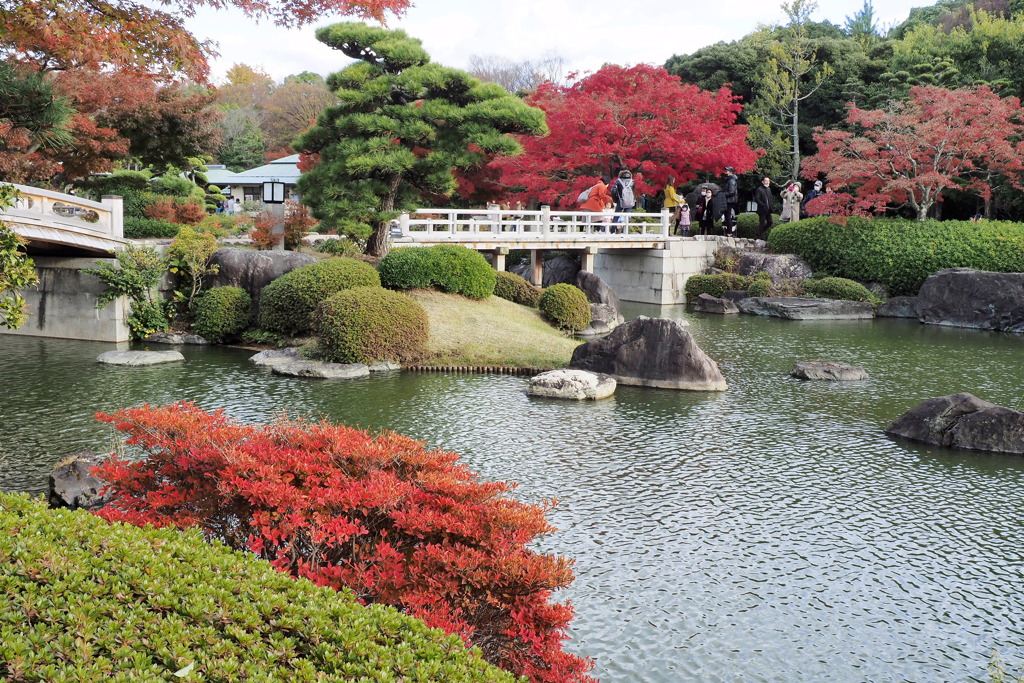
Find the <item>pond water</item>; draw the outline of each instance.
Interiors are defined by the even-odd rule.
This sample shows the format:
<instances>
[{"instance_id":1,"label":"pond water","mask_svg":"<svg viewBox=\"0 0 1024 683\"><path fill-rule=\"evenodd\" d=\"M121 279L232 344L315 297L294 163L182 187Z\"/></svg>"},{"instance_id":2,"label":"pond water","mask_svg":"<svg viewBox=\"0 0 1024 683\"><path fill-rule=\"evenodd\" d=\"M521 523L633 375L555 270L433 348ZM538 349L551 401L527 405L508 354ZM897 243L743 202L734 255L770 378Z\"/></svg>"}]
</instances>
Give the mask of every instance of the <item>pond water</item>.
<instances>
[{"instance_id":1,"label":"pond water","mask_svg":"<svg viewBox=\"0 0 1024 683\"><path fill-rule=\"evenodd\" d=\"M949 451L893 441L881 432L890 421L925 398L963 391L1014 409L1024 409L1024 337L920 325L914 321L794 322L743 316L703 316L674 309L633 308L627 312L686 318L700 346L719 362L731 388L715 394L621 387L613 398L596 403L568 403L525 396L526 377L397 373L343 382L276 377L246 361L251 352L221 348L184 348L186 363L146 368L103 367L93 361L109 344L0 336L0 489L42 492L52 464L60 455L80 448L109 449L114 434L92 414L132 405L189 399L247 421L267 421L282 408L373 429L388 428L458 453L484 477L518 481L523 499L559 498L550 520L561 530L543 540L542 548L576 558L577 582L563 594L576 608L571 648L596 660L595 674L605 681L982 681L993 648L1019 669L1024 659L1024 590L1024 458ZM787 376L797 360L835 360L865 367L872 379L846 384L802 382Z\"/></svg>"}]
</instances>

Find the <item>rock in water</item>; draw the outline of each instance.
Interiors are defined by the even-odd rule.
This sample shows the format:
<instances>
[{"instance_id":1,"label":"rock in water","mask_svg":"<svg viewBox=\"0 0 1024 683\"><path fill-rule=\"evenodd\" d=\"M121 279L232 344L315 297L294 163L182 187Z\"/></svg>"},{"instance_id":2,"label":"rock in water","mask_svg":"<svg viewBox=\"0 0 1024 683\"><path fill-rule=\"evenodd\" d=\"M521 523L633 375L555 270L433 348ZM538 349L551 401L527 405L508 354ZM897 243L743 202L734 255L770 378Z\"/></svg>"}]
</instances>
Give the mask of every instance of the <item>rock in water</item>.
<instances>
[{"instance_id":1,"label":"rock in water","mask_svg":"<svg viewBox=\"0 0 1024 683\"><path fill-rule=\"evenodd\" d=\"M825 361L803 361L795 364L791 371L791 376L804 380L853 381L868 379L868 374L861 368L841 363Z\"/></svg>"},{"instance_id":2,"label":"rock in water","mask_svg":"<svg viewBox=\"0 0 1024 683\"><path fill-rule=\"evenodd\" d=\"M586 343L576 348L568 367L611 376L620 384L698 391L725 391L727 384L716 363L701 350L691 336L677 320L641 317L621 326L606 337Z\"/></svg>"},{"instance_id":3,"label":"rock in water","mask_svg":"<svg viewBox=\"0 0 1024 683\"><path fill-rule=\"evenodd\" d=\"M615 392L616 382L612 377L579 370L561 369L546 372L531 378L527 391L531 395L546 397L579 400L589 399L596 400L609 397Z\"/></svg>"},{"instance_id":4,"label":"rock in water","mask_svg":"<svg viewBox=\"0 0 1024 683\"><path fill-rule=\"evenodd\" d=\"M885 431L888 435L955 449L984 451L1013 454L1024 454L1024 413L984 401L966 392L926 400L891 423Z\"/></svg>"},{"instance_id":5,"label":"rock in water","mask_svg":"<svg viewBox=\"0 0 1024 683\"><path fill-rule=\"evenodd\" d=\"M98 363L125 366L145 366L180 361L184 361L184 356L179 351L110 351L99 355L96 359Z\"/></svg>"},{"instance_id":6,"label":"rock in water","mask_svg":"<svg viewBox=\"0 0 1024 683\"><path fill-rule=\"evenodd\" d=\"M954 268L940 271L927 278L919 290L917 299L920 321L930 324L1020 333L1024 332L1024 273L999 273L961 268Z\"/></svg>"},{"instance_id":7,"label":"rock in water","mask_svg":"<svg viewBox=\"0 0 1024 683\"><path fill-rule=\"evenodd\" d=\"M57 465L49 477L48 496L48 503L51 508L64 508L89 510L99 508L106 504L107 499L100 496L100 491L107 483L91 474L91 469L101 464L103 459L94 452L86 449L69 454Z\"/></svg>"},{"instance_id":8,"label":"rock in water","mask_svg":"<svg viewBox=\"0 0 1024 683\"><path fill-rule=\"evenodd\" d=\"M751 297L740 300L737 305L742 313L796 320L825 320L870 319L874 317L874 309L870 303L844 300L835 300L804 297Z\"/></svg>"},{"instance_id":9,"label":"rock in water","mask_svg":"<svg viewBox=\"0 0 1024 683\"><path fill-rule=\"evenodd\" d=\"M694 311L699 312L723 314L739 314L739 309L735 302L728 299L715 297L706 293L702 293L691 303Z\"/></svg>"}]
</instances>

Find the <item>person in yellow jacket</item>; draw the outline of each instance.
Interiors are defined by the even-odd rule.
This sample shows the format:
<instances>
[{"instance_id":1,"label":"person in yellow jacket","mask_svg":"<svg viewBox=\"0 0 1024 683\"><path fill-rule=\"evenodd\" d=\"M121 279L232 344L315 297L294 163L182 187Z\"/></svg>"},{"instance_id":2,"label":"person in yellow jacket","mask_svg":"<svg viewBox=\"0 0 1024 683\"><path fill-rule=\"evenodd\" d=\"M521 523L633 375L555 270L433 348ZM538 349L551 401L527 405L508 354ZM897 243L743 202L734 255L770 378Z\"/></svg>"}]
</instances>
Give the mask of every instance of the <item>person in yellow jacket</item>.
<instances>
[{"instance_id":1,"label":"person in yellow jacket","mask_svg":"<svg viewBox=\"0 0 1024 683\"><path fill-rule=\"evenodd\" d=\"M679 229L679 224L681 211L681 207L685 204L685 200L678 196L675 187L675 175L669 176L663 189L664 197L663 207L668 208L672 210L672 232L677 233Z\"/></svg>"}]
</instances>

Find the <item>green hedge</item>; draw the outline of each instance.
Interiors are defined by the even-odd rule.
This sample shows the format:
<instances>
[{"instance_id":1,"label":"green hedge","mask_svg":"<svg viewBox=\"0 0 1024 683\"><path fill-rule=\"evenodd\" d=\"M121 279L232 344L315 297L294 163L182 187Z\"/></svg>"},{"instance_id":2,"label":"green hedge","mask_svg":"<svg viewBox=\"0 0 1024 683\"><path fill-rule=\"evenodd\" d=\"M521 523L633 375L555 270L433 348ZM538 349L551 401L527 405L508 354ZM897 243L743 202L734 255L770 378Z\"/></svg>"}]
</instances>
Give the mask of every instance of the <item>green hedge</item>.
<instances>
[{"instance_id":1,"label":"green hedge","mask_svg":"<svg viewBox=\"0 0 1024 683\"><path fill-rule=\"evenodd\" d=\"M544 290L538 302L538 308L544 315L561 329L576 331L586 328L591 323L591 309L585 293L574 285L563 283L558 283Z\"/></svg>"},{"instance_id":2,"label":"green hedge","mask_svg":"<svg viewBox=\"0 0 1024 683\"><path fill-rule=\"evenodd\" d=\"M916 221L886 218L847 218L844 225L836 218L816 217L774 228L768 239L769 246L778 253L795 253L810 263L816 271L857 280L884 283L892 295L915 295L926 278L937 271L954 267L964 267L997 272L1024 272L1024 224L1002 221Z\"/></svg>"},{"instance_id":3,"label":"green hedge","mask_svg":"<svg viewBox=\"0 0 1024 683\"><path fill-rule=\"evenodd\" d=\"M318 339L318 355L325 360L344 363L387 361L410 362L421 359L425 352L429 331L428 318L423 306L405 294L378 287L358 287L336 293L321 303L314 315L314 330Z\"/></svg>"},{"instance_id":4,"label":"green hedge","mask_svg":"<svg viewBox=\"0 0 1024 683\"><path fill-rule=\"evenodd\" d=\"M214 287L204 293L196 300L193 327L194 331L212 343L217 343L235 339L248 327L252 317L252 298L247 292L239 287Z\"/></svg>"},{"instance_id":5,"label":"green hedge","mask_svg":"<svg viewBox=\"0 0 1024 683\"><path fill-rule=\"evenodd\" d=\"M379 263L378 268L382 286L386 288L395 290L412 289L427 289L433 286L434 254L431 248L408 247L392 249Z\"/></svg>"},{"instance_id":6,"label":"green hedge","mask_svg":"<svg viewBox=\"0 0 1024 683\"><path fill-rule=\"evenodd\" d=\"M342 257L327 259L295 269L272 281L262 289L260 296L259 326L266 330L292 336L307 334L310 330L312 315L318 305L332 294L345 289L364 286L380 286L380 280L376 270L365 262Z\"/></svg>"},{"instance_id":7,"label":"green hedge","mask_svg":"<svg viewBox=\"0 0 1024 683\"><path fill-rule=\"evenodd\" d=\"M495 271L483 256L475 250L458 245L438 245L429 249L432 253L433 271L432 278L433 284L444 292L457 293L473 299L485 299L493 294L496 278Z\"/></svg>"},{"instance_id":8,"label":"green hedge","mask_svg":"<svg viewBox=\"0 0 1024 683\"><path fill-rule=\"evenodd\" d=\"M466 681L514 681L515 677L483 662L478 650L467 650L461 640L383 606L362 607L351 594L293 579L252 556L205 542L201 533L110 524L89 513L47 509L43 500L0 492L0 592L5 601L0 614L0 678L28 682L71 681Z\"/></svg>"},{"instance_id":9,"label":"green hedge","mask_svg":"<svg viewBox=\"0 0 1024 683\"><path fill-rule=\"evenodd\" d=\"M352 240L339 238L332 238L321 241L316 245L315 250L320 253L324 253L336 256L356 257L360 252L358 244Z\"/></svg>"},{"instance_id":10,"label":"green hedge","mask_svg":"<svg viewBox=\"0 0 1024 683\"><path fill-rule=\"evenodd\" d=\"M755 278L731 273L723 273L711 275L693 275L687 279L685 287L685 294L688 300L696 299L700 294L707 294L721 299L725 291L734 290L747 290Z\"/></svg>"},{"instance_id":11,"label":"green hedge","mask_svg":"<svg viewBox=\"0 0 1024 683\"><path fill-rule=\"evenodd\" d=\"M177 236L180 225L157 219L124 216L124 237L131 239L160 238L173 238Z\"/></svg>"},{"instance_id":12,"label":"green hedge","mask_svg":"<svg viewBox=\"0 0 1024 683\"><path fill-rule=\"evenodd\" d=\"M495 296L523 305L536 308L543 290L537 287L522 277L514 273L504 271L496 273L496 280L494 292Z\"/></svg>"},{"instance_id":13,"label":"green hedge","mask_svg":"<svg viewBox=\"0 0 1024 683\"><path fill-rule=\"evenodd\" d=\"M863 285L855 281L839 277L825 277L804 280L801 284L801 289L803 293L820 298L849 300L875 303L879 300Z\"/></svg>"}]
</instances>

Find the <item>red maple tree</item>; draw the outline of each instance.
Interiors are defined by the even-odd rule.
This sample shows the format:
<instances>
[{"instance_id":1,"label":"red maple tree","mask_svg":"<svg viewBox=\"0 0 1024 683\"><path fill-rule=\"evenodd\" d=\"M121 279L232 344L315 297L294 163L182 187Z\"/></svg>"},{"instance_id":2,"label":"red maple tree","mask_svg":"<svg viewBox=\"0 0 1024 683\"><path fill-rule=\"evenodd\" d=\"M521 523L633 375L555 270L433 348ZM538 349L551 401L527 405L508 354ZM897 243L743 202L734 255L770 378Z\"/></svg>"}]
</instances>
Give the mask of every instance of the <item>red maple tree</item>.
<instances>
[{"instance_id":1,"label":"red maple tree","mask_svg":"<svg viewBox=\"0 0 1024 683\"><path fill-rule=\"evenodd\" d=\"M893 205L910 205L922 221L946 189L959 188L977 192L985 201L987 215L993 184L1000 177L1024 189L1024 126L1020 101L1015 97L1001 98L986 86L954 90L931 86L918 86L910 89L908 100L893 103L886 110L864 110L850 104L846 120L852 130L817 130L814 136L819 152L804 161L803 175L812 180L826 175L833 188L839 190L828 202L817 202L813 209L818 213L869 214Z\"/></svg>"},{"instance_id":2,"label":"red maple tree","mask_svg":"<svg viewBox=\"0 0 1024 683\"><path fill-rule=\"evenodd\" d=\"M522 137L525 154L492 162L503 170L503 183L518 200L534 199L553 206L574 206L577 195L602 175L614 176L621 167L633 171L638 192L656 193L671 174L681 183L689 182L700 170L719 172L731 165L739 172L753 168L758 155L745 143L746 127L734 124L742 105L726 87L714 94L685 83L662 68L643 64L631 67L607 65L595 73L571 81L565 87L546 81L525 101L544 110L551 135L542 138Z\"/></svg>"},{"instance_id":3,"label":"red maple tree","mask_svg":"<svg viewBox=\"0 0 1024 683\"><path fill-rule=\"evenodd\" d=\"M568 604L551 602L552 592L573 580L571 560L530 550L531 541L552 531L545 514L554 501L535 506L508 497L512 484L482 481L450 452L426 449L422 443L387 431L374 436L350 427L282 418L270 426L239 424L219 411L208 413L186 402L160 407L144 406L96 416L129 435L127 443L145 451L145 459L133 462L113 457L96 472L110 484L111 502L97 513L106 519L141 525L195 527L235 549L257 554L281 571L327 587L351 589L362 602L389 604L480 647L489 662L538 682L588 683L591 662L561 650L573 609Z\"/></svg>"}]
</instances>

